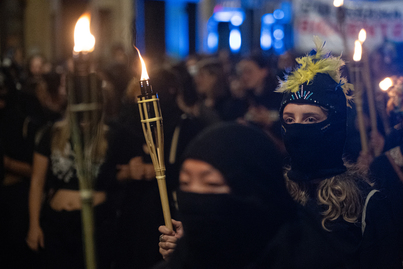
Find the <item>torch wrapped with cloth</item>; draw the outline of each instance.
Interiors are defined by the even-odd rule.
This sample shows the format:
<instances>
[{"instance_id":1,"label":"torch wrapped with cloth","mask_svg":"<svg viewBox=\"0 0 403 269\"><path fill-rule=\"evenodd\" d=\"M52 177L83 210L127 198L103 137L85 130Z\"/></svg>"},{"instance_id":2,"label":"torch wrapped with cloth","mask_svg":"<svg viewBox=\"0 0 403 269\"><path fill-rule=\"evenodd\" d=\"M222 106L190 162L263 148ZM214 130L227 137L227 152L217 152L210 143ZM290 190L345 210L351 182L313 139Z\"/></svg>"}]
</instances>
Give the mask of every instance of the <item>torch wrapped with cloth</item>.
<instances>
[{"instance_id":1,"label":"torch wrapped with cloth","mask_svg":"<svg viewBox=\"0 0 403 269\"><path fill-rule=\"evenodd\" d=\"M139 113L140 113L142 127L147 146L148 147L156 175L164 218L165 226L172 230L172 224L167 190L166 183L164 155L164 143L163 120L158 95L153 89L147 72L144 60L141 56L140 51L136 48L138 52L142 67L142 72L140 82L141 95L138 98Z\"/></svg>"},{"instance_id":2,"label":"torch wrapped with cloth","mask_svg":"<svg viewBox=\"0 0 403 269\"><path fill-rule=\"evenodd\" d=\"M100 81L95 73L90 71L91 63L90 59L95 43L95 39L90 32L90 19L89 14L84 14L77 22L74 35L75 43L73 55L74 61L74 73L67 76L68 105L67 110L71 128L70 132L72 145L75 156L75 162L77 174L79 181L80 196L82 205L82 228L84 239L84 254L86 262L86 268L91 269L96 269L94 234L93 190L98 165L93 164L103 162L98 158L103 154L98 154L100 140L99 138L102 134L102 94Z\"/></svg>"}]
</instances>

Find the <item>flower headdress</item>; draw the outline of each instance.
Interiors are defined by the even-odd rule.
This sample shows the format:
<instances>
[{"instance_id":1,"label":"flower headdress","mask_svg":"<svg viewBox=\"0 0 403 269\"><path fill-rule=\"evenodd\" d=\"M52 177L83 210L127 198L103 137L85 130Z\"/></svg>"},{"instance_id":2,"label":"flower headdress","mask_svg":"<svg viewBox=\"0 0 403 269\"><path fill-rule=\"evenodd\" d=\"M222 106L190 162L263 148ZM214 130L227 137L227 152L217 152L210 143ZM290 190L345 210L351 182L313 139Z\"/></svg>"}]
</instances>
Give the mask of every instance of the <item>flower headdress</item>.
<instances>
[{"instance_id":1,"label":"flower headdress","mask_svg":"<svg viewBox=\"0 0 403 269\"><path fill-rule=\"evenodd\" d=\"M350 106L349 102L352 100L351 92L354 88L353 84L348 83L346 78L341 76L340 70L345 64L341 57L342 56L336 57L332 56L324 50L325 43L318 36L314 36L314 41L316 48L307 55L296 59L299 67L290 73L291 74L286 75L284 80L281 80L276 92L279 92L292 95L294 93L297 98L301 98L301 94L297 94L303 84L308 86L313 84L318 77L317 74L327 74L336 84L335 91L342 89L346 99L346 105ZM324 83L323 81L318 83ZM307 97L308 95L303 96Z\"/></svg>"}]
</instances>

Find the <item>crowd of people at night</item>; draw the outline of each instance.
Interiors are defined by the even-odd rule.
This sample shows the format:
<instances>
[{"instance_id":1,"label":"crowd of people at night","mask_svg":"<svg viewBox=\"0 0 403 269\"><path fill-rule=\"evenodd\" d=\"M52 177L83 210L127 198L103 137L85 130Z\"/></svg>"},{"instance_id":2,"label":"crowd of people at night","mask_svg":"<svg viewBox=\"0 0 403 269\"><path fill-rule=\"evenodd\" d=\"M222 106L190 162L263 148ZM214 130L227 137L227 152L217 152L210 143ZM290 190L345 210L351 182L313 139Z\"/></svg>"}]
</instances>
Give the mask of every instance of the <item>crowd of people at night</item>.
<instances>
[{"instance_id":1,"label":"crowd of people at night","mask_svg":"<svg viewBox=\"0 0 403 269\"><path fill-rule=\"evenodd\" d=\"M373 130L365 113L364 118L369 144L368 152L361 149L352 79L342 57L328 55L323 41L314 38L312 53L298 55L291 50L279 56L256 53L235 57L225 50L213 55L191 55L181 62L145 57L151 84L158 94L163 118L166 180L174 230L165 226L155 172L143 133L137 101L141 69L137 54L129 56L119 44L112 48L109 61L92 66L101 82L98 91L102 113L90 123L98 130L91 141L92 165L97 174L92 195L94 211L94 234L97 268L113 269L144 268L402 268L403 256L403 98L403 77L394 76L394 85L386 92L378 92L378 128ZM74 143L71 136L71 122L69 116L69 77L74 71L75 59L69 59L60 64L49 63L40 53L24 59L21 48L12 48L2 59L0 69L0 268L85 268L81 211L82 206ZM371 66L373 84L378 83L385 71L380 65ZM382 125L382 113L388 117ZM382 56L374 53L372 60Z\"/></svg>"}]
</instances>

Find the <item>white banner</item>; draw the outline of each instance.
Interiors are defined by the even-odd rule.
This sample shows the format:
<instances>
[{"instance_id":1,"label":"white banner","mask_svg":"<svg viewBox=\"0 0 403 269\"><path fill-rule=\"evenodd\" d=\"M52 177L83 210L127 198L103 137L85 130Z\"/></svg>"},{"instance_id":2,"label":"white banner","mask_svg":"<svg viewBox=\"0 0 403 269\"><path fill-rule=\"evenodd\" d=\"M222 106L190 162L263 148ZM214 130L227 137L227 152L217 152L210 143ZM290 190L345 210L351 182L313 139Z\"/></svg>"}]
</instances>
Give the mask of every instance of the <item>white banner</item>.
<instances>
[{"instance_id":1,"label":"white banner","mask_svg":"<svg viewBox=\"0 0 403 269\"><path fill-rule=\"evenodd\" d=\"M300 52L308 52L314 47L313 40L313 35L317 35L326 41L326 48L334 53L352 53L354 49L354 41L358 39L358 33L363 27L366 31L367 37L363 47L368 51L372 51L382 46L386 41L397 42L403 42L403 1L375 2L368 2L362 1L358 2L348 1L345 0L343 8L337 8L333 6L333 0L294 0L294 39L295 49ZM341 24L343 28L347 49L345 49L343 38L340 29ZM339 18L344 12L344 19Z\"/></svg>"}]
</instances>

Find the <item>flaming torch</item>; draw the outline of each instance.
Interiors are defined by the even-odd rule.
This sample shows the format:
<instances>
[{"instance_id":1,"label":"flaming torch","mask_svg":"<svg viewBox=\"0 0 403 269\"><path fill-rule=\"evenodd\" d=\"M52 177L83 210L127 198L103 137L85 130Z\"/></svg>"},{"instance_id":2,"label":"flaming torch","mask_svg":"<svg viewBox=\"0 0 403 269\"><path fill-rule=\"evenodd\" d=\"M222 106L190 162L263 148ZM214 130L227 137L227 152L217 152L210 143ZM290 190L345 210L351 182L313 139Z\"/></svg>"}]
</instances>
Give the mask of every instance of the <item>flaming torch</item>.
<instances>
[{"instance_id":1,"label":"flaming torch","mask_svg":"<svg viewBox=\"0 0 403 269\"><path fill-rule=\"evenodd\" d=\"M145 138L156 174L164 218L165 224L169 229L173 229L172 224L168 198L167 192L165 171L164 152L163 125L163 121L159 101L158 94L154 92L151 84L149 78L143 58L141 56L140 51L136 48L138 52L142 67L142 72L140 82L141 94L138 98L138 103L142 126L143 131Z\"/></svg>"},{"instance_id":2,"label":"flaming torch","mask_svg":"<svg viewBox=\"0 0 403 269\"><path fill-rule=\"evenodd\" d=\"M345 53L348 57L349 53L349 48L347 44L347 40L345 30L345 23L346 11L344 5L344 0L334 0L333 3L334 7L336 7L336 15L339 29L340 33L343 43Z\"/></svg>"},{"instance_id":3,"label":"flaming torch","mask_svg":"<svg viewBox=\"0 0 403 269\"><path fill-rule=\"evenodd\" d=\"M102 100L100 83L95 73L90 73L90 57L95 45L95 39L90 32L90 18L89 14L84 14L77 22L74 33L74 40L75 44L73 53L74 63L74 74L67 75L68 103L68 116L70 120L72 145L75 155L76 167L79 184L82 207L81 211L84 240L84 253L86 261L86 268L91 269L96 269L94 234L93 192L93 190L96 172L93 166L93 157L92 142L99 132L99 128L102 128L101 120L102 114Z\"/></svg>"},{"instance_id":4,"label":"flaming torch","mask_svg":"<svg viewBox=\"0 0 403 269\"><path fill-rule=\"evenodd\" d=\"M344 1L342 0L334 0L333 3L334 6L337 7L342 7L344 3Z\"/></svg>"},{"instance_id":5,"label":"flaming torch","mask_svg":"<svg viewBox=\"0 0 403 269\"><path fill-rule=\"evenodd\" d=\"M367 95L369 110L371 126L371 132L377 132L378 128L377 127L377 113L375 103L374 92L371 73L368 56L368 55L362 47L363 69L363 80L365 84ZM365 29L361 29L358 36L360 42L362 46L366 39L366 33ZM375 153L376 156L379 153Z\"/></svg>"},{"instance_id":6,"label":"flaming torch","mask_svg":"<svg viewBox=\"0 0 403 269\"><path fill-rule=\"evenodd\" d=\"M368 143L365 125L364 121L363 108L363 93L361 83L361 64L362 46L360 40L355 40L355 46L353 58L355 62L355 86L354 84L355 90L355 102L356 106L359 130L361 142L361 146L363 153L368 153Z\"/></svg>"},{"instance_id":7,"label":"flaming torch","mask_svg":"<svg viewBox=\"0 0 403 269\"><path fill-rule=\"evenodd\" d=\"M393 81L390 77L386 77L386 78L382 80L379 84L380 89L385 92L388 91L389 88L393 86Z\"/></svg>"},{"instance_id":8,"label":"flaming torch","mask_svg":"<svg viewBox=\"0 0 403 269\"><path fill-rule=\"evenodd\" d=\"M389 77L384 78L379 84L379 88L380 88L382 92L378 92L376 96L376 103L380 113L384 127L386 135L390 135L391 129L389 122L388 117L385 110L385 103L387 102L385 99L385 95L384 93L388 91L394 84L394 81Z\"/></svg>"}]
</instances>

